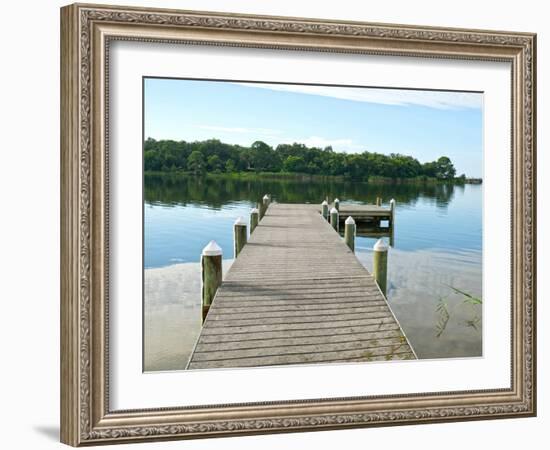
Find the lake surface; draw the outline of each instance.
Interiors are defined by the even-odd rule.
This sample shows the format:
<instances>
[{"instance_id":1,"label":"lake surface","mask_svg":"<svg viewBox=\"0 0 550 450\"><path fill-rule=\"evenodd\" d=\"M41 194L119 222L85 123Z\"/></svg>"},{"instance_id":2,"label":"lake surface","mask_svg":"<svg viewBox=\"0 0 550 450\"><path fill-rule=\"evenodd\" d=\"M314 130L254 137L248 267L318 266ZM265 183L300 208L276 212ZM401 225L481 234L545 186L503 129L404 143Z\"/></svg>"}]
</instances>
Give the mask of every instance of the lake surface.
<instances>
[{"instance_id":1,"label":"lake surface","mask_svg":"<svg viewBox=\"0 0 550 450\"><path fill-rule=\"evenodd\" d=\"M374 203L377 196L381 197L385 206L393 197L397 204L393 246L390 250L388 272L388 301L419 358L468 357L482 356L482 306L465 303L466 297L451 288L455 288L479 298L482 294L482 185L395 185L313 180L247 180L169 175L146 175L144 217L145 315L144 370L164 370L183 369L200 328L200 273L198 269L202 248L212 239L223 249L224 260L233 258L232 225L239 215L248 220L250 210L265 193L270 193L274 201L293 203L320 203L327 195L331 200L338 196L341 202ZM356 237L356 255L367 269L372 271L372 248L377 239L366 234ZM173 278L176 272L180 284L174 287Z\"/></svg>"}]
</instances>

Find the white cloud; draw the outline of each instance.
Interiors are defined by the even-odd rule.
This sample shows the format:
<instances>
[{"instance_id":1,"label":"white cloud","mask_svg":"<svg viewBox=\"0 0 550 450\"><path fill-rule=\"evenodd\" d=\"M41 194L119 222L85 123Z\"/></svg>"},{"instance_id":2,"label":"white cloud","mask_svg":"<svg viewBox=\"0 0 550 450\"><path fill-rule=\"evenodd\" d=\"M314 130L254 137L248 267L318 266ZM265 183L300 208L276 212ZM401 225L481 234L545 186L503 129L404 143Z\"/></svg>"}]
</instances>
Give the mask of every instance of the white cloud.
<instances>
[{"instance_id":1,"label":"white cloud","mask_svg":"<svg viewBox=\"0 0 550 450\"><path fill-rule=\"evenodd\" d=\"M278 130L271 129L265 128L257 128L235 127L228 127L205 125L195 125L195 128L205 129L206 130L222 132L227 133L254 134L269 135L276 135L282 133Z\"/></svg>"},{"instance_id":2,"label":"white cloud","mask_svg":"<svg viewBox=\"0 0 550 450\"><path fill-rule=\"evenodd\" d=\"M325 148L331 145L335 151L352 152L365 151L367 147L348 138L330 139L319 136L299 137L301 138L290 137L279 130L265 128L243 127L228 127L208 125L197 125L190 126L189 131L195 129L199 129L221 133L227 133L228 135L220 139L230 144L248 146L257 140L261 140L274 147L280 144L292 144L294 143L303 144L309 147ZM191 140L197 139L195 135L194 137L178 137L178 139Z\"/></svg>"},{"instance_id":3,"label":"white cloud","mask_svg":"<svg viewBox=\"0 0 550 450\"><path fill-rule=\"evenodd\" d=\"M420 90L392 89L353 87L340 87L305 85L287 84L251 83L235 83L244 86L274 90L322 96L354 101L399 106L409 106L413 105L429 107L439 109L477 109L482 107L482 95L478 93L436 91Z\"/></svg>"}]
</instances>

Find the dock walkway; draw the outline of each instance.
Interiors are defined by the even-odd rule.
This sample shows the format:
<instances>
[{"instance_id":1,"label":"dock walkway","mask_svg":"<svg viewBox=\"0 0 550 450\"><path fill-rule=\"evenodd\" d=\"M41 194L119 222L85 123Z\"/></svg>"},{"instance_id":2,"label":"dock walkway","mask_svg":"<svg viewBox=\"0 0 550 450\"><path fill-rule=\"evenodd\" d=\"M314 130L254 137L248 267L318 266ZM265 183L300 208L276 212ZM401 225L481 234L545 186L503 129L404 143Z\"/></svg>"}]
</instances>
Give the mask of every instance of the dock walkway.
<instances>
[{"instance_id":1,"label":"dock walkway","mask_svg":"<svg viewBox=\"0 0 550 450\"><path fill-rule=\"evenodd\" d=\"M391 209L382 206L372 205L348 204L341 204L339 211L339 218L342 223L348 216L352 216L356 223L369 222L374 222L379 223L380 220L386 220L390 222L387 226L390 226L392 215ZM316 211L320 213L321 209L319 205L307 204L303 204L299 206L312 208Z\"/></svg>"},{"instance_id":2,"label":"dock walkway","mask_svg":"<svg viewBox=\"0 0 550 450\"><path fill-rule=\"evenodd\" d=\"M415 355L381 291L371 275L361 264L339 235L316 209L303 205L273 203L268 210L228 272L213 301L187 368L190 369L266 366L295 364L402 359L416 359Z\"/></svg>"}]
</instances>

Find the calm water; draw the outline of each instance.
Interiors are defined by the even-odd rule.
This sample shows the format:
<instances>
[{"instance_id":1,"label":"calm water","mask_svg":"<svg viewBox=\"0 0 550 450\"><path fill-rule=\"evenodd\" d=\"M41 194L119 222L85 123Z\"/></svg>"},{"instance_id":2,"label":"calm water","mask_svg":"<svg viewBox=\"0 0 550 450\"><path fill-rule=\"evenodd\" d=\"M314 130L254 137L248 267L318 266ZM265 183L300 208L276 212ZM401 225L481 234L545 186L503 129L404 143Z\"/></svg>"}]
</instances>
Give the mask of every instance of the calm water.
<instances>
[{"instance_id":1,"label":"calm water","mask_svg":"<svg viewBox=\"0 0 550 450\"><path fill-rule=\"evenodd\" d=\"M250 208L266 193L271 193L274 201L294 203L319 203L328 195L330 199L337 197L343 202L374 203L376 197L382 197L385 205L393 197L397 203L394 246L390 251L388 300L418 356L424 358L480 356L482 352L482 306L464 303L465 297L452 290L451 286L480 298L482 291L482 185L375 185L362 183L286 180L249 181L172 176L147 175L145 180L144 263L147 272L154 280L145 294L145 368L151 370L184 368L188 351L178 350L176 358L171 347L181 347L182 333L186 333L185 340L191 342L200 329L197 275L201 250L212 238L222 247L224 258L232 258L232 224L239 215L248 219ZM176 269L190 279L185 284L185 295L168 303L154 293L170 291L165 282L167 271ZM367 269L372 270L372 247L377 239L366 234L356 238L356 255Z\"/></svg>"}]
</instances>

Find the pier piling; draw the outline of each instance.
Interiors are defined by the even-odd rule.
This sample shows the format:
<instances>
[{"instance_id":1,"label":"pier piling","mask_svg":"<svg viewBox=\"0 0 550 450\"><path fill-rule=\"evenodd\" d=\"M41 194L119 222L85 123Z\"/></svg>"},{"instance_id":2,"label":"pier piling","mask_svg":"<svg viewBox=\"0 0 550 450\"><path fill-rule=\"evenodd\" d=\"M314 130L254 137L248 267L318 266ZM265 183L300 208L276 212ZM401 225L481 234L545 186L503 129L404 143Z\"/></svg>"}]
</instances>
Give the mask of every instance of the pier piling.
<instances>
[{"instance_id":1,"label":"pier piling","mask_svg":"<svg viewBox=\"0 0 550 450\"><path fill-rule=\"evenodd\" d=\"M330 222L333 228L338 232L339 230L339 213L337 209L333 207L330 211Z\"/></svg>"},{"instance_id":2,"label":"pier piling","mask_svg":"<svg viewBox=\"0 0 550 450\"><path fill-rule=\"evenodd\" d=\"M329 211L328 204L327 200L324 200L321 205L322 205L322 214L325 220L329 221Z\"/></svg>"},{"instance_id":3,"label":"pier piling","mask_svg":"<svg viewBox=\"0 0 550 450\"><path fill-rule=\"evenodd\" d=\"M250 231L251 235L252 233L258 224L259 220L259 211L257 208L253 208L250 213Z\"/></svg>"},{"instance_id":4,"label":"pier piling","mask_svg":"<svg viewBox=\"0 0 550 450\"><path fill-rule=\"evenodd\" d=\"M247 226L245 222L241 216L234 222L234 257L236 258L243 248L247 241Z\"/></svg>"},{"instance_id":5,"label":"pier piling","mask_svg":"<svg viewBox=\"0 0 550 450\"><path fill-rule=\"evenodd\" d=\"M262 201L257 205L259 205L258 210L259 208L259 219L261 220L264 216L266 212L269 205L269 197L266 193L262 199Z\"/></svg>"},{"instance_id":6,"label":"pier piling","mask_svg":"<svg viewBox=\"0 0 550 450\"><path fill-rule=\"evenodd\" d=\"M380 288L384 296L386 296L387 288L387 263L388 247L383 239L379 239L375 244L373 248L373 273L375 280Z\"/></svg>"},{"instance_id":7,"label":"pier piling","mask_svg":"<svg viewBox=\"0 0 550 450\"><path fill-rule=\"evenodd\" d=\"M394 242L395 222L395 217L396 203L394 199L390 199L390 239L389 243L392 248L394 247Z\"/></svg>"},{"instance_id":8,"label":"pier piling","mask_svg":"<svg viewBox=\"0 0 550 450\"><path fill-rule=\"evenodd\" d=\"M354 219L350 216L346 219L345 224L344 239L347 246L354 252L355 242L356 229L356 225Z\"/></svg>"},{"instance_id":9,"label":"pier piling","mask_svg":"<svg viewBox=\"0 0 550 450\"><path fill-rule=\"evenodd\" d=\"M201 257L201 285L202 307L202 321L204 322L216 293L222 282L222 250L215 241L210 241L210 243L203 249Z\"/></svg>"}]
</instances>

